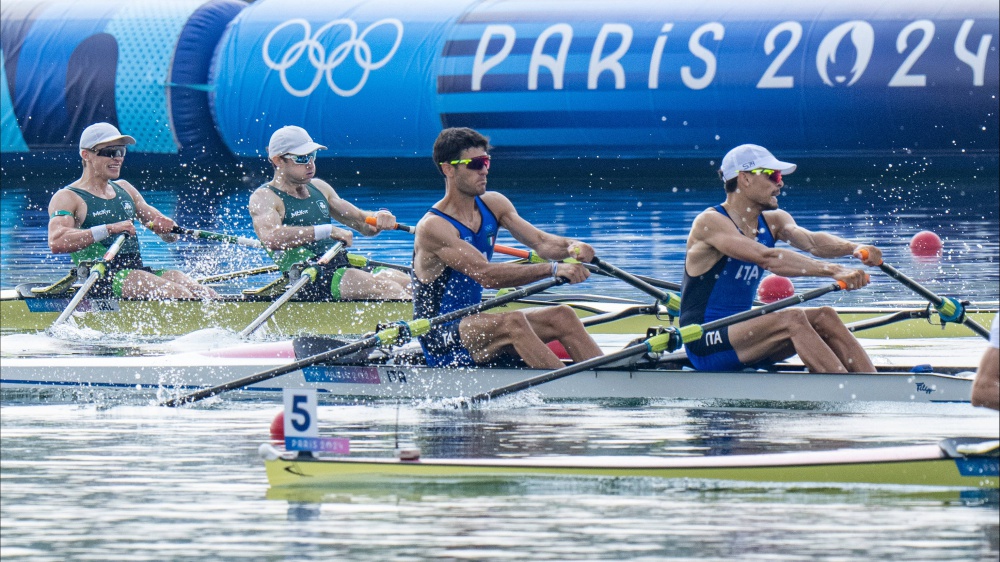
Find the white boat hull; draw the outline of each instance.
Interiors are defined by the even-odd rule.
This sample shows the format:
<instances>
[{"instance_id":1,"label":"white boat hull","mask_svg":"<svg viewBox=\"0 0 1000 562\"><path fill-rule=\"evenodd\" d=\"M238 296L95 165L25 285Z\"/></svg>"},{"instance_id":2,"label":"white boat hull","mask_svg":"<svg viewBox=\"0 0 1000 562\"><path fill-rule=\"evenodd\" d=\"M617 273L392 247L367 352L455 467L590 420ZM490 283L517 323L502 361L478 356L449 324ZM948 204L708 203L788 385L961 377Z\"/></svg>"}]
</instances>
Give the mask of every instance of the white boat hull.
<instances>
[{"instance_id":1,"label":"white boat hull","mask_svg":"<svg viewBox=\"0 0 1000 562\"><path fill-rule=\"evenodd\" d=\"M681 370L623 368L587 371L532 388L546 399L588 399L669 398L710 400L797 401L820 402L969 402L972 378L932 373L812 374L801 372L701 372ZM193 389L218 385L289 363L294 357L254 358L183 354L157 357L106 357L0 358L0 389L49 388L126 388L182 394ZM545 371L515 368L447 369L389 365L368 366L340 365L311 367L231 392L254 393L279 391L285 388L315 388L326 395L372 399L398 398L419 399L466 397L530 378Z\"/></svg>"}]
</instances>

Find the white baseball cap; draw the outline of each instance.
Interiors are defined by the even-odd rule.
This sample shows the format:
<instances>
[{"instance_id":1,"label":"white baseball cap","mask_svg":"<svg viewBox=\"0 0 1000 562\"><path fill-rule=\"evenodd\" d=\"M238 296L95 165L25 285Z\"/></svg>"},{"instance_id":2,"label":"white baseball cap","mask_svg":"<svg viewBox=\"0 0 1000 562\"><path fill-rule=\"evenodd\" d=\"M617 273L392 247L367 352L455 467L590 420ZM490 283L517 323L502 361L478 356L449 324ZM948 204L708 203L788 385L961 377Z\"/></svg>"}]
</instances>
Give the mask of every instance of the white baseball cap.
<instances>
[{"instance_id":1,"label":"white baseball cap","mask_svg":"<svg viewBox=\"0 0 1000 562\"><path fill-rule=\"evenodd\" d=\"M798 167L794 164L777 160L768 150L761 146L750 144L745 144L736 147L729 151L723 159L720 171L725 182L737 176L740 171L749 171L761 168L771 169L779 171L784 175L792 174Z\"/></svg>"},{"instance_id":2,"label":"white baseball cap","mask_svg":"<svg viewBox=\"0 0 1000 562\"><path fill-rule=\"evenodd\" d=\"M79 147L82 150L88 150L92 149L97 145L114 141L121 141L126 145L132 145L136 144L136 140L131 136L122 134L115 126L105 122L101 122L90 125L86 128L81 135Z\"/></svg>"},{"instance_id":3,"label":"white baseball cap","mask_svg":"<svg viewBox=\"0 0 1000 562\"><path fill-rule=\"evenodd\" d=\"M305 129L297 126L284 126L275 131L271 136L268 147L268 157L280 156L286 154L301 155L305 155L321 149L326 149L327 147L314 142Z\"/></svg>"}]
</instances>

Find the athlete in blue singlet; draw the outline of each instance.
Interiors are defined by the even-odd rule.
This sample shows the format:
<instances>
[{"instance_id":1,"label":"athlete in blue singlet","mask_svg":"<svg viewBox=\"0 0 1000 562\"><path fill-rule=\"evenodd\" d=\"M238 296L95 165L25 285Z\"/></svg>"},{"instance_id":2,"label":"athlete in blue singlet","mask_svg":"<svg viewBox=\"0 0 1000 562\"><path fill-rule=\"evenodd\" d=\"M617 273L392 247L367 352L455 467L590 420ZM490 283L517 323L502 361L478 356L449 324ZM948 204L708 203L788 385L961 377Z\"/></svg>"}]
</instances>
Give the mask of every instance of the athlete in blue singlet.
<instances>
[{"instance_id":1,"label":"athlete in blue singlet","mask_svg":"<svg viewBox=\"0 0 1000 562\"><path fill-rule=\"evenodd\" d=\"M483 286L468 276L447 266L443 272L430 283L424 283L414 276L412 281L414 294L414 318L432 318L482 302ZM470 353L460 342L459 327L460 319L439 327L419 339L429 366L473 366L475 362ZM478 195L475 200L482 222L475 233L461 222L432 207L429 212L449 222L458 232L460 239L469 243L488 260L492 259L499 226L495 216Z\"/></svg>"},{"instance_id":2,"label":"athlete in blue singlet","mask_svg":"<svg viewBox=\"0 0 1000 562\"><path fill-rule=\"evenodd\" d=\"M572 283L583 282L590 274L582 265L568 263L516 264L491 262L493 244L499 227L505 228L518 240L533 249L544 259L561 260L571 256L588 261L594 257L593 248L586 244L543 232L521 218L509 200L499 193L485 191L490 162L488 139L472 129L454 128L442 131L434 145L434 160L445 179L446 196L436 203L418 224L414 244L413 273L415 317L430 318L480 302L483 287L500 288L524 285L552 276L564 277ZM467 366L489 363L507 356L522 359L529 367L555 369L564 364L546 343L559 341L572 359L578 361L598 356L602 353L571 308L563 306L523 311L475 314L438 328L420 339L428 365L440 366Z\"/></svg>"},{"instance_id":3,"label":"athlete in blue singlet","mask_svg":"<svg viewBox=\"0 0 1000 562\"><path fill-rule=\"evenodd\" d=\"M827 233L811 232L797 225L789 213L778 209L778 197L784 184L782 177L795 171L796 165L778 160L764 148L756 145L740 145L725 155L720 171L727 195L726 201L699 214L693 223L688 240L681 303L680 325L702 324L751 309L760 279L766 271L789 277L807 276L828 277L845 282L850 290L861 288L869 282L864 271L813 259L791 250L774 248L778 240L822 258L868 255L863 261L867 265L878 265L882 254L875 246L862 246ZM874 372L874 367L865 351L830 307L811 308L790 308L705 333L700 340L685 345L690 361L699 370L737 370L771 364L797 354L812 372Z\"/></svg>"},{"instance_id":4,"label":"athlete in blue singlet","mask_svg":"<svg viewBox=\"0 0 1000 562\"><path fill-rule=\"evenodd\" d=\"M696 278L692 278L685 269L682 287L680 325L703 324L751 309L764 271L757 264L723 255L711 269ZM729 340L728 327L723 327L686 346L690 361L698 370L737 370L746 367L740 361ZM763 214L758 219L756 242L768 248L775 247L775 239L766 223ZM720 204L711 208L731 219L725 208ZM734 221L734 228L739 229Z\"/></svg>"}]
</instances>

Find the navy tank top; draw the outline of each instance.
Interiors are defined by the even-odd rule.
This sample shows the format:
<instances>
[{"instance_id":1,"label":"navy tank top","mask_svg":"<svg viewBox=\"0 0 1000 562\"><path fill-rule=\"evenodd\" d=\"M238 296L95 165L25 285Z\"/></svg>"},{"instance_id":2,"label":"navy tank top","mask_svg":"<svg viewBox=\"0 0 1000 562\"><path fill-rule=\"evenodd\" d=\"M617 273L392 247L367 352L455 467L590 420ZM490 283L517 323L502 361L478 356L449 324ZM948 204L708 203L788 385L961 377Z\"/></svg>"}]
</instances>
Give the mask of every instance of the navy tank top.
<instances>
[{"instance_id":1,"label":"navy tank top","mask_svg":"<svg viewBox=\"0 0 1000 562\"><path fill-rule=\"evenodd\" d=\"M690 276L685 268L681 292L681 304L680 325L701 324L748 310L752 307L760 281L763 275L763 268L753 263L724 256L709 270L700 276ZM775 239L762 214L758 217L756 241L770 248L775 247ZM722 204L713 207L717 212L721 213L732 221Z\"/></svg>"},{"instance_id":2,"label":"navy tank top","mask_svg":"<svg viewBox=\"0 0 1000 562\"><path fill-rule=\"evenodd\" d=\"M429 283L424 283L417 279L416 275L411 273L413 286L414 318L430 318L451 312L481 302L483 287L473 279L447 266L438 277ZM489 208L480 198L476 196L475 200L482 219L478 232L473 232L465 225L439 210L432 208L428 211L443 218L457 229L462 239L471 244L485 256L487 260L491 260L499 226L496 218Z\"/></svg>"}]
</instances>

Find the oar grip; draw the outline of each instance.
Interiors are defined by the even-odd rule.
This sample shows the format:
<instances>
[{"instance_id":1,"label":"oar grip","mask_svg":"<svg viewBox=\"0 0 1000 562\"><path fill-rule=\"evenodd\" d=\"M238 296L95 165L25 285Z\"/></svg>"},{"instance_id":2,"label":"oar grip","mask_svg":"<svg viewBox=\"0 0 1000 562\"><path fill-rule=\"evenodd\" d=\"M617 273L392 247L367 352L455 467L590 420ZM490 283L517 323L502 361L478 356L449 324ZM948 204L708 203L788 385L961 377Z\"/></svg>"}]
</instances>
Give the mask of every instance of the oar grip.
<instances>
[{"instance_id":1,"label":"oar grip","mask_svg":"<svg viewBox=\"0 0 1000 562\"><path fill-rule=\"evenodd\" d=\"M415 234L415 227L397 222L394 227L394 230L399 230L407 232L411 234ZM365 223L372 226L377 226L377 220L374 216L370 216L365 218Z\"/></svg>"},{"instance_id":2,"label":"oar grip","mask_svg":"<svg viewBox=\"0 0 1000 562\"><path fill-rule=\"evenodd\" d=\"M869 256L870 255L868 250L863 248L858 251L858 252L860 259L863 261L867 260ZM883 262L881 260L879 264L881 266Z\"/></svg>"}]
</instances>

